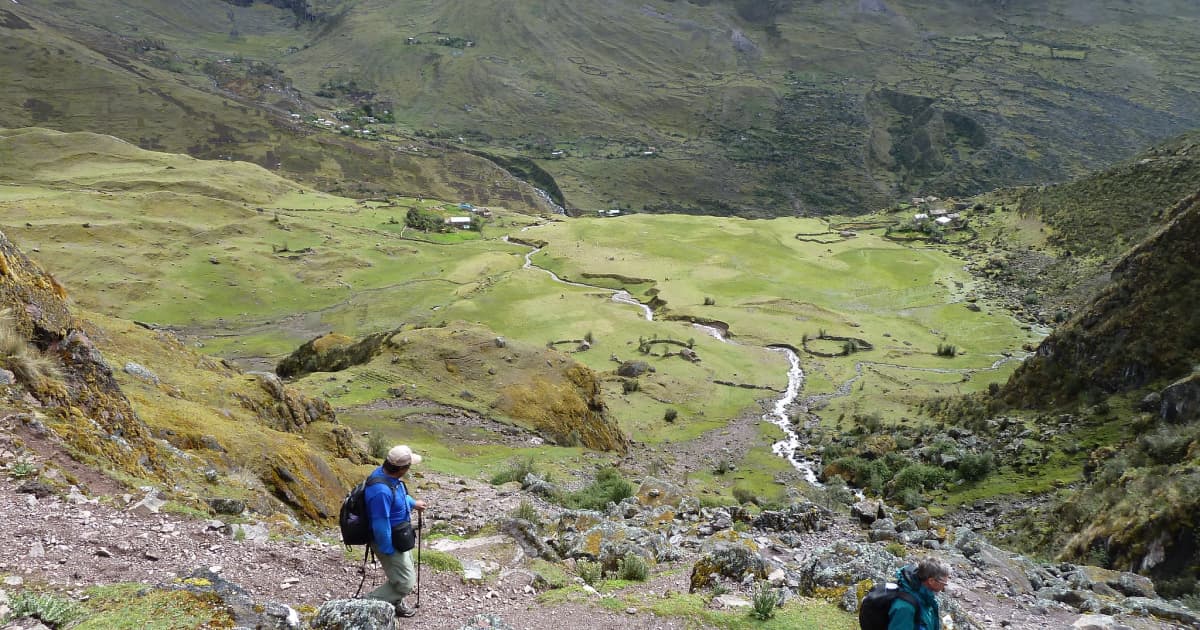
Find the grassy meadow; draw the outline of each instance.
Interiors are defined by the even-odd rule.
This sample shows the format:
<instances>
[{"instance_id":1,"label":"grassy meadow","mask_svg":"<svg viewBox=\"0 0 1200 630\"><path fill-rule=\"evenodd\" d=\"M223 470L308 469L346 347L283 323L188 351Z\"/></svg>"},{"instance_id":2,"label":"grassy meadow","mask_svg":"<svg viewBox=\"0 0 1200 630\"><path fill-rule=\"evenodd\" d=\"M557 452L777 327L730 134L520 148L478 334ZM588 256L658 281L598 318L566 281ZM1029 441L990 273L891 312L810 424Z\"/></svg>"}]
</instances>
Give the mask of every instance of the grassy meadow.
<instances>
[{"instance_id":1,"label":"grassy meadow","mask_svg":"<svg viewBox=\"0 0 1200 630\"><path fill-rule=\"evenodd\" d=\"M748 413L755 417L786 388L786 358L763 347L775 344L801 349L806 396L825 398L815 409L829 426L870 409L889 422L919 422L913 404L926 396L976 391L1006 378L1014 363L991 367L1032 337L999 311L971 312L960 299L973 283L961 261L936 248L890 242L876 229L841 237L817 219L756 220L668 215L566 219L519 214L497 206L481 233L437 239L403 226L403 215L412 207L462 213L444 200L400 198L363 202L330 195L281 179L252 164L204 161L148 151L102 136L31 130L3 134L0 228L60 279L80 305L98 313L170 327L204 352L263 369L311 338L333 331L352 336L401 328L404 348L394 359L301 380L302 388L326 397L361 429L403 432L394 410L371 407L398 384L422 399L495 416L495 392L536 377L541 363L577 361L598 372L609 412L632 439L652 446L687 442ZM460 445L451 460L488 468L525 451L521 447L482 452ZM655 369L628 394L614 373L618 361L643 360ZM818 339L822 335L863 340L872 347L846 356L816 356L802 349L835 354L842 342ZM652 322L637 307L613 301L610 290L627 286L638 300L658 306ZM643 340L670 339L692 347L698 362L662 354L681 347L658 342L639 352ZM780 431L764 423L750 457L761 458ZM688 323L693 320L724 322L730 334L723 341ZM506 242L505 236L546 243L524 268L529 246ZM768 486L772 467L756 466L745 483ZM507 357L490 342L499 335L523 349ZM438 451L431 433L411 436L427 450ZM546 269L567 280L605 285L606 289L555 282ZM940 343L958 348L953 358L934 354ZM593 339L588 351L573 351L583 338ZM670 408L679 415L676 422L663 421ZM826 232L828 239L796 238Z\"/></svg>"}]
</instances>

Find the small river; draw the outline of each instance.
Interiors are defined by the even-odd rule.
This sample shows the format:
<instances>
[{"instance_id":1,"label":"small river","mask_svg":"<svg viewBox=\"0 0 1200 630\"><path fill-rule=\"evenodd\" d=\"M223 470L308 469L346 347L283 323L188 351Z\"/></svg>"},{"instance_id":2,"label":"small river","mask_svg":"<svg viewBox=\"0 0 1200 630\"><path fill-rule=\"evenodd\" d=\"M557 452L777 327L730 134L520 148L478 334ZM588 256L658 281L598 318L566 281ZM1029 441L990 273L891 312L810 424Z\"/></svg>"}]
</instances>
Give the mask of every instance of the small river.
<instances>
[{"instance_id":1,"label":"small river","mask_svg":"<svg viewBox=\"0 0 1200 630\"><path fill-rule=\"evenodd\" d=\"M798 355L788 347L767 347L768 351L784 354L789 366L787 377L788 384L784 393L774 404L772 410L762 416L763 420L776 425L784 432L785 438L774 444L772 449L775 454L784 458L813 485L820 485L815 470L819 462L797 455L804 443L789 419L787 411L796 402L805 380ZM541 271L549 275L553 280L562 284L612 293L612 301L641 308L646 320L653 321L653 310L625 291L565 280L553 272L533 264L532 257L542 248L533 247L525 254L523 268ZM694 327L725 343L731 343L719 328L693 323Z\"/></svg>"}]
</instances>

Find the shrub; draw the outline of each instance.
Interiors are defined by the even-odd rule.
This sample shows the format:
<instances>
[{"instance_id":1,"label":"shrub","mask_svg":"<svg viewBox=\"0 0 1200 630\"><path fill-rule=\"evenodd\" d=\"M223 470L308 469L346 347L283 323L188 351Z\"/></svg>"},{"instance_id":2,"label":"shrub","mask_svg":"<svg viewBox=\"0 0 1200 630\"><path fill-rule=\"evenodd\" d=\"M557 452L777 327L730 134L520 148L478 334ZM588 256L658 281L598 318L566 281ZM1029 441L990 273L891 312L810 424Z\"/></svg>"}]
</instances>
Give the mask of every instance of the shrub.
<instances>
[{"instance_id":1,"label":"shrub","mask_svg":"<svg viewBox=\"0 0 1200 630\"><path fill-rule=\"evenodd\" d=\"M754 492L744 487L734 487L732 491L733 498L741 504L758 504L759 501Z\"/></svg>"},{"instance_id":2,"label":"shrub","mask_svg":"<svg viewBox=\"0 0 1200 630\"><path fill-rule=\"evenodd\" d=\"M368 451L372 457L379 459L385 458L390 449L385 437L380 433L372 433L368 440Z\"/></svg>"},{"instance_id":3,"label":"shrub","mask_svg":"<svg viewBox=\"0 0 1200 630\"><path fill-rule=\"evenodd\" d=\"M536 509L530 501L526 500L522 500L519 505L512 514L513 518L528 521L535 524L540 524L540 516Z\"/></svg>"},{"instance_id":4,"label":"shrub","mask_svg":"<svg viewBox=\"0 0 1200 630\"><path fill-rule=\"evenodd\" d=\"M565 494L562 498L563 504L574 509L585 509L602 510L606 508L609 502L618 502L633 495L634 489L632 485L621 476L620 472L613 468L607 468L598 472L595 480L587 486L575 492Z\"/></svg>"},{"instance_id":5,"label":"shrub","mask_svg":"<svg viewBox=\"0 0 1200 630\"><path fill-rule=\"evenodd\" d=\"M576 571L578 575L586 584L594 586L602 577L602 567L598 562L584 561L579 561L576 565Z\"/></svg>"},{"instance_id":6,"label":"shrub","mask_svg":"<svg viewBox=\"0 0 1200 630\"><path fill-rule=\"evenodd\" d=\"M588 331L584 336L584 340L590 344L594 343L594 337L592 332Z\"/></svg>"},{"instance_id":7,"label":"shrub","mask_svg":"<svg viewBox=\"0 0 1200 630\"><path fill-rule=\"evenodd\" d=\"M639 391L640 387L639 381L636 378L632 379L622 379L622 387L623 393L627 394Z\"/></svg>"},{"instance_id":8,"label":"shrub","mask_svg":"<svg viewBox=\"0 0 1200 630\"><path fill-rule=\"evenodd\" d=\"M923 464L909 464L901 469L891 481L893 496L903 497L907 491L921 492L926 488L938 487L944 484L948 477L948 473L944 469Z\"/></svg>"},{"instance_id":9,"label":"shrub","mask_svg":"<svg viewBox=\"0 0 1200 630\"><path fill-rule=\"evenodd\" d=\"M754 589L752 600L752 615L759 620L767 620L775 617L775 609L779 602L778 596L768 582L760 582Z\"/></svg>"},{"instance_id":10,"label":"shrub","mask_svg":"<svg viewBox=\"0 0 1200 630\"><path fill-rule=\"evenodd\" d=\"M948 357L954 357L957 353L957 347L951 344L939 344L935 353L937 356Z\"/></svg>"},{"instance_id":11,"label":"shrub","mask_svg":"<svg viewBox=\"0 0 1200 630\"><path fill-rule=\"evenodd\" d=\"M709 306L715 305L716 303L715 299L711 297L706 296L704 299L704 305Z\"/></svg>"},{"instance_id":12,"label":"shrub","mask_svg":"<svg viewBox=\"0 0 1200 630\"><path fill-rule=\"evenodd\" d=\"M61 627L82 616L84 612L74 601L47 593L38 593L22 592L13 597L9 603L10 610L9 618L13 619L27 617L38 619L43 623L55 627Z\"/></svg>"},{"instance_id":13,"label":"shrub","mask_svg":"<svg viewBox=\"0 0 1200 630\"><path fill-rule=\"evenodd\" d=\"M993 453L979 453L981 454L970 453L963 456L958 464L958 471L959 475L964 481L971 482L979 481L987 477L995 468L995 459Z\"/></svg>"},{"instance_id":14,"label":"shrub","mask_svg":"<svg viewBox=\"0 0 1200 630\"><path fill-rule=\"evenodd\" d=\"M677 410L673 408L668 408L664 413L664 420L669 423L673 422L677 419L678 414Z\"/></svg>"},{"instance_id":15,"label":"shrub","mask_svg":"<svg viewBox=\"0 0 1200 630\"><path fill-rule=\"evenodd\" d=\"M736 470L736 465L731 458L725 456L719 458L714 464L713 473L717 475L723 475L729 472Z\"/></svg>"},{"instance_id":16,"label":"shrub","mask_svg":"<svg viewBox=\"0 0 1200 630\"><path fill-rule=\"evenodd\" d=\"M526 476L531 473L537 473L536 467L533 457L513 459L509 461L508 468L497 473L492 477L491 482L494 486L514 481L523 482Z\"/></svg>"},{"instance_id":17,"label":"shrub","mask_svg":"<svg viewBox=\"0 0 1200 630\"><path fill-rule=\"evenodd\" d=\"M634 552L629 552L618 562L617 575L619 579L631 581L644 581L648 578L649 568L644 558Z\"/></svg>"}]
</instances>

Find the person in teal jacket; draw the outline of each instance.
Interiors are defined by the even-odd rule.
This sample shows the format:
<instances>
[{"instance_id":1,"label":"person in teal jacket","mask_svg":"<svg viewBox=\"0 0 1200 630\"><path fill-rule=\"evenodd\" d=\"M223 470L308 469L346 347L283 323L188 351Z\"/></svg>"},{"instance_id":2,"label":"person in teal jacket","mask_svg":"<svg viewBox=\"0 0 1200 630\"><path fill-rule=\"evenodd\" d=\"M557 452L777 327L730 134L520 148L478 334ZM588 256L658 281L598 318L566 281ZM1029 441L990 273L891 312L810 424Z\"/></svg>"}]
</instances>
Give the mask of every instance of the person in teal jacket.
<instances>
[{"instance_id":1,"label":"person in teal jacket","mask_svg":"<svg viewBox=\"0 0 1200 630\"><path fill-rule=\"evenodd\" d=\"M913 595L919 604L919 611L910 603L900 598L894 600L889 610L889 621L888 630L941 630L941 619L936 593L942 592L950 581L951 569L947 563L934 557L926 557L917 564L904 567L897 571L897 583L901 589Z\"/></svg>"},{"instance_id":2,"label":"person in teal jacket","mask_svg":"<svg viewBox=\"0 0 1200 630\"><path fill-rule=\"evenodd\" d=\"M389 451L382 465L369 476L368 480L377 477L381 477L384 483L369 483L366 487L364 494L372 530L372 538L369 544L379 560L387 579L383 585L367 594L367 598L386 601L394 605L396 617L412 617L416 612L404 604L403 599L412 592L416 577L410 549L396 549L399 542L393 534L412 531L411 510L424 511L426 503L409 495L402 479L409 471L412 465L421 463L422 458L405 445L397 445Z\"/></svg>"}]
</instances>

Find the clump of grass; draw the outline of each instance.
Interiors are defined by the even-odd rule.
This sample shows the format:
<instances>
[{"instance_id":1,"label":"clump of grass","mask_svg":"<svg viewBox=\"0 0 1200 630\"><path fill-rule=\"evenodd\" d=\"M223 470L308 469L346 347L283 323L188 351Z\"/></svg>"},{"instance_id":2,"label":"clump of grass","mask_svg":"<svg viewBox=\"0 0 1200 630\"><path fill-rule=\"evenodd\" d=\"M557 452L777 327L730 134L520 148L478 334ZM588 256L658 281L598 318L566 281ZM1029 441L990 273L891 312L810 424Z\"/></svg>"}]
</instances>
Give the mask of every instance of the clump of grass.
<instances>
[{"instance_id":1,"label":"clump of grass","mask_svg":"<svg viewBox=\"0 0 1200 630\"><path fill-rule=\"evenodd\" d=\"M957 349L955 345L949 344L939 344L935 353L937 356L948 357L954 357L957 353Z\"/></svg>"},{"instance_id":2,"label":"clump of grass","mask_svg":"<svg viewBox=\"0 0 1200 630\"><path fill-rule=\"evenodd\" d=\"M649 568L644 558L634 553L629 552L618 562L617 574L618 578L624 580L641 582L646 580L649 572Z\"/></svg>"},{"instance_id":3,"label":"clump of grass","mask_svg":"<svg viewBox=\"0 0 1200 630\"><path fill-rule=\"evenodd\" d=\"M767 620L775 617L775 610L779 602L778 596L768 582L760 582L755 588L752 599L752 616L760 620Z\"/></svg>"},{"instance_id":4,"label":"clump of grass","mask_svg":"<svg viewBox=\"0 0 1200 630\"><path fill-rule=\"evenodd\" d=\"M513 518L527 521L536 524L540 524L540 516L536 509L530 501L526 500L522 500L517 508L512 513Z\"/></svg>"},{"instance_id":5,"label":"clump of grass","mask_svg":"<svg viewBox=\"0 0 1200 630\"><path fill-rule=\"evenodd\" d=\"M678 411L673 408L668 408L664 413L664 421L668 423L672 423L677 419L678 415Z\"/></svg>"},{"instance_id":6,"label":"clump of grass","mask_svg":"<svg viewBox=\"0 0 1200 630\"><path fill-rule=\"evenodd\" d=\"M559 498L563 505L576 509L604 510L610 502L617 503L626 498L633 495L634 487L614 468L606 468L598 472L595 480L587 486L575 492L562 494Z\"/></svg>"},{"instance_id":7,"label":"clump of grass","mask_svg":"<svg viewBox=\"0 0 1200 630\"><path fill-rule=\"evenodd\" d=\"M52 627L61 627L83 616L85 612L75 601L48 593L39 593L23 592L14 596L10 601L9 605L11 610L9 616L14 619L24 617L34 618Z\"/></svg>"},{"instance_id":8,"label":"clump of grass","mask_svg":"<svg viewBox=\"0 0 1200 630\"><path fill-rule=\"evenodd\" d=\"M439 551L432 549L426 548L422 550L422 565L426 566L434 570L445 572L460 573L463 569L462 563L459 559L448 553Z\"/></svg>"},{"instance_id":9,"label":"clump of grass","mask_svg":"<svg viewBox=\"0 0 1200 630\"><path fill-rule=\"evenodd\" d=\"M527 475L537 472L535 463L532 457L518 458L509 461L507 468L498 472L492 477L491 482L494 486L515 481L518 482L523 482Z\"/></svg>"},{"instance_id":10,"label":"clump of grass","mask_svg":"<svg viewBox=\"0 0 1200 630\"><path fill-rule=\"evenodd\" d=\"M603 572L602 567L598 562L586 561L581 561L576 564L576 574L588 585L594 586L601 580Z\"/></svg>"},{"instance_id":11,"label":"clump of grass","mask_svg":"<svg viewBox=\"0 0 1200 630\"><path fill-rule=\"evenodd\" d=\"M38 351L19 333L11 308L0 309L0 368L6 369L12 372L18 381L28 386L35 386L47 379L57 379L61 376L58 364Z\"/></svg>"}]
</instances>

